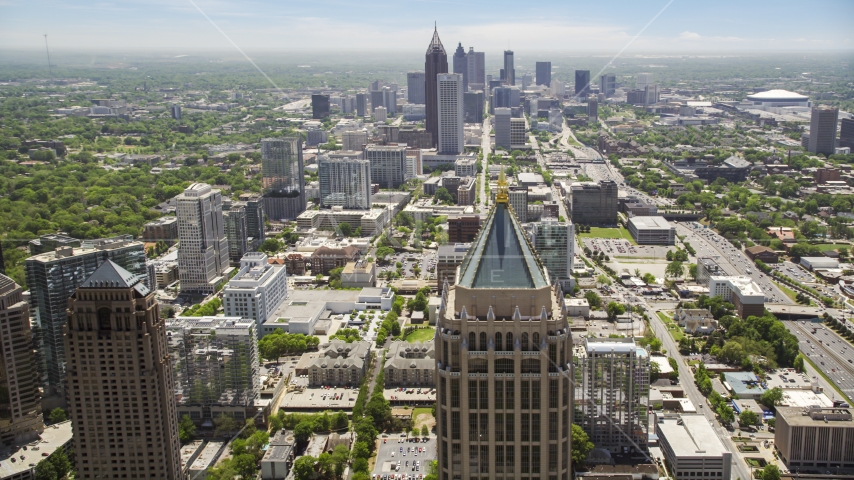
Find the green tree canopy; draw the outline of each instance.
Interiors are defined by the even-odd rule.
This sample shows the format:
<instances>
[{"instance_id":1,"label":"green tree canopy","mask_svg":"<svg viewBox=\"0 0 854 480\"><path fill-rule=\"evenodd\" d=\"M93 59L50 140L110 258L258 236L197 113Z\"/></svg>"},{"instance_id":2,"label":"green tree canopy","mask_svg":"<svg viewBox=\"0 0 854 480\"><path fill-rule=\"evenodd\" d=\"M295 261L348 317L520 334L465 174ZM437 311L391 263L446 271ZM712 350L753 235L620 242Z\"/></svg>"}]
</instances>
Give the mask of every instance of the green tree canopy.
<instances>
[{"instance_id":1,"label":"green tree canopy","mask_svg":"<svg viewBox=\"0 0 854 480\"><path fill-rule=\"evenodd\" d=\"M588 454L595 446L589 439L589 437L585 431L578 425L572 423L571 438L571 453L572 463L575 468L582 466L586 460Z\"/></svg>"}]
</instances>

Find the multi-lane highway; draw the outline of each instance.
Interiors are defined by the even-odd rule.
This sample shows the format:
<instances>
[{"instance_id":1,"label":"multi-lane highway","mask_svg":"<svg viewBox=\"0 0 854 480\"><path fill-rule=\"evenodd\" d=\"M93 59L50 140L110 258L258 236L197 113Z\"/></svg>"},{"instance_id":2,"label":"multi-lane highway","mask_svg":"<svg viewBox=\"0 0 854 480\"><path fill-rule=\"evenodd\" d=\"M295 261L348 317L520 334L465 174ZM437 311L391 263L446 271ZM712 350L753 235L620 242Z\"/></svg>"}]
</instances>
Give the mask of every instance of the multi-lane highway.
<instances>
[{"instance_id":1,"label":"multi-lane highway","mask_svg":"<svg viewBox=\"0 0 854 480\"><path fill-rule=\"evenodd\" d=\"M798 338L801 351L811 359L815 365L837 385L848 398L854 398L854 348L846 341L842 339L825 325L803 321L783 321L784 325ZM825 392L831 397L835 392Z\"/></svg>"},{"instance_id":2,"label":"multi-lane highway","mask_svg":"<svg viewBox=\"0 0 854 480\"><path fill-rule=\"evenodd\" d=\"M698 258L713 258L727 275L748 276L759 286L765 295L767 303L790 305L795 303L788 297L763 273L757 269L750 259L745 256L742 251L736 248L727 240L710 229L702 228L697 222L677 223L677 235L685 236L685 240L696 250Z\"/></svg>"}]
</instances>

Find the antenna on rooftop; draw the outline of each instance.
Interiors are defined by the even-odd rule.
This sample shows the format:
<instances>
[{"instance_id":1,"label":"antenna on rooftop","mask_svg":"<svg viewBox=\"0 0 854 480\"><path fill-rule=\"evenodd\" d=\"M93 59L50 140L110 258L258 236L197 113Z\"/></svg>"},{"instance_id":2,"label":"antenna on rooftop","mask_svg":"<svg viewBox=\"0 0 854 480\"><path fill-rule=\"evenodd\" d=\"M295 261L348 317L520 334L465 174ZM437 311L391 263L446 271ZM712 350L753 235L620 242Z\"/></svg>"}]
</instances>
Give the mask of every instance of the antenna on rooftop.
<instances>
[{"instance_id":1,"label":"antenna on rooftop","mask_svg":"<svg viewBox=\"0 0 854 480\"><path fill-rule=\"evenodd\" d=\"M50 78L52 83L53 79L52 70L48 44L47 38L47 34L44 34L48 64Z\"/></svg>"}]
</instances>

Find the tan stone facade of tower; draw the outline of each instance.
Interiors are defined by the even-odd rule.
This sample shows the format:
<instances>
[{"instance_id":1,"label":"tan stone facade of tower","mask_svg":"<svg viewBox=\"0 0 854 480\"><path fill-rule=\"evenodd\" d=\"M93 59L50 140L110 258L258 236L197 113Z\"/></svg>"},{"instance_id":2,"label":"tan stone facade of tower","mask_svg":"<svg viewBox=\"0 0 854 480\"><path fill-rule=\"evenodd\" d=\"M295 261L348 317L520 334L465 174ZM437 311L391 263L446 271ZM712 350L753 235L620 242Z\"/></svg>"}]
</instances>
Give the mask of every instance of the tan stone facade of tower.
<instances>
[{"instance_id":1,"label":"tan stone facade of tower","mask_svg":"<svg viewBox=\"0 0 854 480\"><path fill-rule=\"evenodd\" d=\"M69 301L68 322L65 328L65 346L67 354L67 400L73 427L77 477L83 479L155 478L168 480L183 479L180 456L173 378L167 350L164 321L159 318L159 311L155 296L132 275L108 261L80 286Z\"/></svg>"}]
</instances>

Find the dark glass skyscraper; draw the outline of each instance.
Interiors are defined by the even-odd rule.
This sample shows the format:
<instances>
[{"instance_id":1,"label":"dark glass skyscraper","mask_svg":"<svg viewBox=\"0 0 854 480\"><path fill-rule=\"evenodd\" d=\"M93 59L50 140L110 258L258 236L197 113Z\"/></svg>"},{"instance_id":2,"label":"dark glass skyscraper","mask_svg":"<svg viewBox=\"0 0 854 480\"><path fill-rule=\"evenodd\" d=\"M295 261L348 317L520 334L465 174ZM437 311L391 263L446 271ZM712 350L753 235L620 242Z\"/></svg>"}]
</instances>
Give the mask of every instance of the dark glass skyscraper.
<instances>
[{"instance_id":1,"label":"dark glass skyscraper","mask_svg":"<svg viewBox=\"0 0 854 480\"><path fill-rule=\"evenodd\" d=\"M460 42L453 57L453 73L461 74L463 77L463 92L467 91L468 81L468 65L465 51Z\"/></svg>"},{"instance_id":2,"label":"dark glass skyscraper","mask_svg":"<svg viewBox=\"0 0 854 480\"><path fill-rule=\"evenodd\" d=\"M585 97L589 94L590 90L589 86L590 82L590 70L575 70L575 95L579 97Z\"/></svg>"},{"instance_id":3,"label":"dark glass skyscraper","mask_svg":"<svg viewBox=\"0 0 854 480\"><path fill-rule=\"evenodd\" d=\"M536 85L543 85L550 86L551 82L551 62L536 62Z\"/></svg>"},{"instance_id":4,"label":"dark glass skyscraper","mask_svg":"<svg viewBox=\"0 0 854 480\"><path fill-rule=\"evenodd\" d=\"M302 142L300 136L287 136L289 137L262 139L261 143L262 163L262 185L264 200L264 209L268 217L273 220L294 219L306 209L306 199L304 189Z\"/></svg>"},{"instance_id":5,"label":"dark glass skyscraper","mask_svg":"<svg viewBox=\"0 0 854 480\"><path fill-rule=\"evenodd\" d=\"M504 50L504 79L506 84L510 86L515 85L515 77L514 56L514 52L510 50Z\"/></svg>"},{"instance_id":6,"label":"dark glass skyscraper","mask_svg":"<svg viewBox=\"0 0 854 480\"><path fill-rule=\"evenodd\" d=\"M426 53L425 72L426 121L426 128L431 134L433 147L437 146L439 133L438 124L438 102L437 75L443 73L448 73L448 64L446 52L439 38L437 30L434 27L434 34L430 44Z\"/></svg>"}]
</instances>

